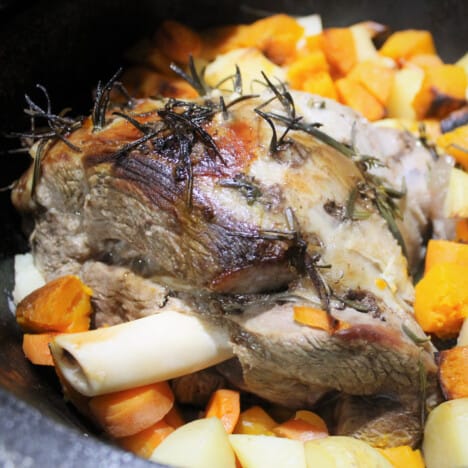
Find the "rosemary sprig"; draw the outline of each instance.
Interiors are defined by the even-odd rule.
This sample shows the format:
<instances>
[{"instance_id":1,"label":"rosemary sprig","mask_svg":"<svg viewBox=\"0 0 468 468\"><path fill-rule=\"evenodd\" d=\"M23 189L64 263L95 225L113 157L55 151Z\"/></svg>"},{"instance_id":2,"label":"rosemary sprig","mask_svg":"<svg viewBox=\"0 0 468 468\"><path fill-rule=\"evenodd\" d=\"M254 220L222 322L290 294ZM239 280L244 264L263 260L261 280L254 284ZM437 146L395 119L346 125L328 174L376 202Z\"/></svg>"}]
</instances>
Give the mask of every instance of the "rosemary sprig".
<instances>
[{"instance_id":1,"label":"rosemary sprig","mask_svg":"<svg viewBox=\"0 0 468 468\"><path fill-rule=\"evenodd\" d=\"M426 336L422 337L416 335L404 322L401 327L402 331L417 345L419 346L423 346L425 344L430 341L430 337Z\"/></svg>"},{"instance_id":2,"label":"rosemary sprig","mask_svg":"<svg viewBox=\"0 0 468 468\"><path fill-rule=\"evenodd\" d=\"M420 415L421 427L424 427L426 418L426 405L427 383L427 375L422 358L423 349L421 349L419 354L418 365L419 376L420 396L420 411L421 411Z\"/></svg>"},{"instance_id":3,"label":"rosemary sprig","mask_svg":"<svg viewBox=\"0 0 468 468\"><path fill-rule=\"evenodd\" d=\"M197 92L200 96L204 96L209 92L209 87L204 80L202 76L197 72L194 61L192 55L189 58L189 73L186 72L175 63L171 63L170 66L171 70L173 71L183 79L189 83Z\"/></svg>"},{"instance_id":4,"label":"rosemary sprig","mask_svg":"<svg viewBox=\"0 0 468 468\"><path fill-rule=\"evenodd\" d=\"M106 114L110 99L110 95L113 88L116 84L124 69L120 68L117 71L110 79L107 83L103 85L99 80L96 91L96 95L91 117L92 117L93 127L94 131L100 130L105 127L106 122L105 119Z\"/></svg>"},{"instance_id":5,"label":"rosemary sprig","mask_svg":"<svg viewBox=\"0 0 468 468\"><path fill-rule=\"evenodd\" d=\"M227 179L221 180L219 184L224 187L227 187L237 189L246 199L248 205L252 205L261 195L260 189L255 183L254 179L241 173L235 175L233 179Z\"/></svg>"}]
</instances>

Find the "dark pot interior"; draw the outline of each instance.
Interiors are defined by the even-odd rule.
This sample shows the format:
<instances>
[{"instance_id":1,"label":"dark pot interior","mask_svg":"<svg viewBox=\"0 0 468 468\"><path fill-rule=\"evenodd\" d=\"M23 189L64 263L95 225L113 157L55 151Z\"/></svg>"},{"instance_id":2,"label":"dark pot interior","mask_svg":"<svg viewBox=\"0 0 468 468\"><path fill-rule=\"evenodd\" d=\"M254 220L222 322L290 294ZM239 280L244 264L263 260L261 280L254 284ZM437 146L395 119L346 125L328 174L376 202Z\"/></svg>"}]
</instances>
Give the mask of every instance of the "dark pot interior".
<instances>
[{"instance_id":1,"label":"dark pot interior","mask_svg":"<svg viewBox=\"0 0 468 468\"><path fill-rule=\"evenodd\" d=\"M163 18L177 19L196 27L252 21L267 13L284 12L299 15L320 13L325 26L342 26L369 19L389 25L393 29L415 28L432 30L439 53L448 62L456 60L466 52L468 41L468 2L461 0L393 0L363 0L352 2L344 0L246 0L242 2L235 0L135 0L130 2L123 0L36 1L0 0L0 152L17 147L19 142L2 137L5 132L23 130L28 127L28 119L23 115L24 93L35 96L37 82L48 88L55 111L70 106L76 114L88 113L92 104L91 91L99 79L107 79L123 62L123 51L138 39L150 35ZM9 202L9 191L0 192L0 284L4 292L0 301L0 465L89 467L106 466L156 466L125 453L92 435L92 431L63 400L52 373L32 366L23 357L19 330L8 308L8 292L12 287L13 277L12 254L27 250L27 243L19 229L19 220ZM20 154L2 154L3 169L0 173L0 186L6 186L16 179L28 165L28 158Z\"/></svg>"}]
</instances>

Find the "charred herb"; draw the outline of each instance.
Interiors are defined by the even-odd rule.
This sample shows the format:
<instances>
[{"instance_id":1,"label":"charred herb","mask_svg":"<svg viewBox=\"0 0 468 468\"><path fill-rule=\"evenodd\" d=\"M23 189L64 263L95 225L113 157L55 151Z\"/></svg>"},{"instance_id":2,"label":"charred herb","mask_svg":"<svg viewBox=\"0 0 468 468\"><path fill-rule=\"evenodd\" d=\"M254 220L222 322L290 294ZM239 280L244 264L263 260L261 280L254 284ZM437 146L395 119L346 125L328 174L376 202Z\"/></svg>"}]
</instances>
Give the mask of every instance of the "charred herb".
<instances>
[{"instance_id":1,"label":"charred herb","mask_svg":"<svg viewBox=\"0 0 468 468\"><path fill-rule=\"evenodd\" d=\"M233 179L225 179L219 182L221 186L226 187L233 188L239 191L246 199L248 205L252 205L261 195L261 191L253 178L244 174L240 173L235 175Z\"/></svg>"},{"instance_id":2,"label":"charred herb","mask_svg":"<svg viewBox=\"0 0 468 468\"><path fill-rule=\"evenodd\" d=\"M110 95L114 87L118 82L118 80L122 73L124 69L119 68L116 73L112 76L108 82L103 85L101 81L99 81L96 90L96 95L91 117L92 117L93 127L94 131L100 130L105 127L106 123L105 117L108 107L110 100Z\"/></svg>"},{"instance_id":3,"label":"charred herb","mask_svg":"<svg viewBox=\"0 0 468 468\"><path fill-rule=\"evenodd\" d=\"M430 341L430 337L426 336L421 337L415 334L407 325L403 323L401 327L403 332L407 335L409 339L415 343L415 344L419 346L423 346L424 345Z\"/></svg>"},{"instance_id":4,"label":"charred herb","mask_svg":"<svg viewBox=\"0 0 468 468\"><path fill-rule=\"evenodd\" d=\"M203 78L203 73L201 76L196 69L194 61L192 55L189 57L188 72L186 72L175 63L171 63L170 66L171 70L173 71L183 79L189 83L197 92L201 96L205 96L208 92L210 88L206 83Z\"/></svg>"},{"instance_id":5,"label":"charred herb","mask_svg":"<svg viewBox=\"0 0 468 468\"><path fill-rule=\"evenodd\" d=\"M439 156L436 146L431 140L428 135L427 132L426 126L424 122L420 122L418 128L419 138L418 138L420 142L428 151L431 155L434 160L438 160Z\"/></svg>"}]
</instances>

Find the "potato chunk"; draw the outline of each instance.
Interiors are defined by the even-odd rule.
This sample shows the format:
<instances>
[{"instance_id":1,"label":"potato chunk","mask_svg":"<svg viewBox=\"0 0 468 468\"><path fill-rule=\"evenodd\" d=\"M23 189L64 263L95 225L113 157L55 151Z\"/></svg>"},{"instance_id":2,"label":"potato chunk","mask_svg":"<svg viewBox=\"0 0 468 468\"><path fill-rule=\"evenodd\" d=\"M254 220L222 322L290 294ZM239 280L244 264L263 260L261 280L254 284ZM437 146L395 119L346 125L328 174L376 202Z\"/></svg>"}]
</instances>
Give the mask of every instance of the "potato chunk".
<instances>
[{"instance_id":1,"label":"potato chunk","mask_svg":"<svg viewBox=\"0 0 468 468\"><path fill-rule=\"evenodd\" d=\"M429 414L424 433L423 448L424 457L427 468L436 468L447 467L447 468L468 466L468 445L466 442L466 435L468 432L468 397L454 400L447 401L438 406Z\"/></svg>"}]
</instances>

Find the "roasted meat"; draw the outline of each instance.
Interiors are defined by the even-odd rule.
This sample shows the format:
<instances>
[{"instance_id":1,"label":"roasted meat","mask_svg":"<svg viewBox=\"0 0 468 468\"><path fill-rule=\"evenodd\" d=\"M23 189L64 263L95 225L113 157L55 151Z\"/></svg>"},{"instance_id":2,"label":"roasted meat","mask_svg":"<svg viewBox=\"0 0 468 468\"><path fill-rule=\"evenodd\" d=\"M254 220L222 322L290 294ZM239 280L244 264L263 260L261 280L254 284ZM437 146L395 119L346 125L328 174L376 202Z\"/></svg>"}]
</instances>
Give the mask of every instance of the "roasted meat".
<instances>
[{"instance_id":1,"label":"roasted meat","mask_svg":"<svg viewBox=\"0 0 468 468\"><path fill-rule=\"evenodd\" d=\"M216 91L192 102L169 99L132 101L88 118L64 137L41 141L32 148L36 163L22 178L13 193L14 205L32 221L31 244L36 263L48 279L66 273L78 273L95 290L96 324L116 323L175 306L228 330L236 358L219 365L218 370L235 385L276 403L294 408L312 407L330 393L383 400L373 424L371 416L336 427L372 441L374 445L416 443L427 397L433 396L435 368L433 350L412 315L413 288L409 271L420 261L423 238L429 226L431 154L411 136L394 130L373 127L354 112L334 102L299 93L292 94L266 80L266 92L260 96L223 95ZM325 310L336 325L334 333L295 323L294 306L304 305ZM407 431L397 427L395 414L405 414ZM389 417L382 425L382 415L388 410Z\"/></svg>"}]
</instances>

